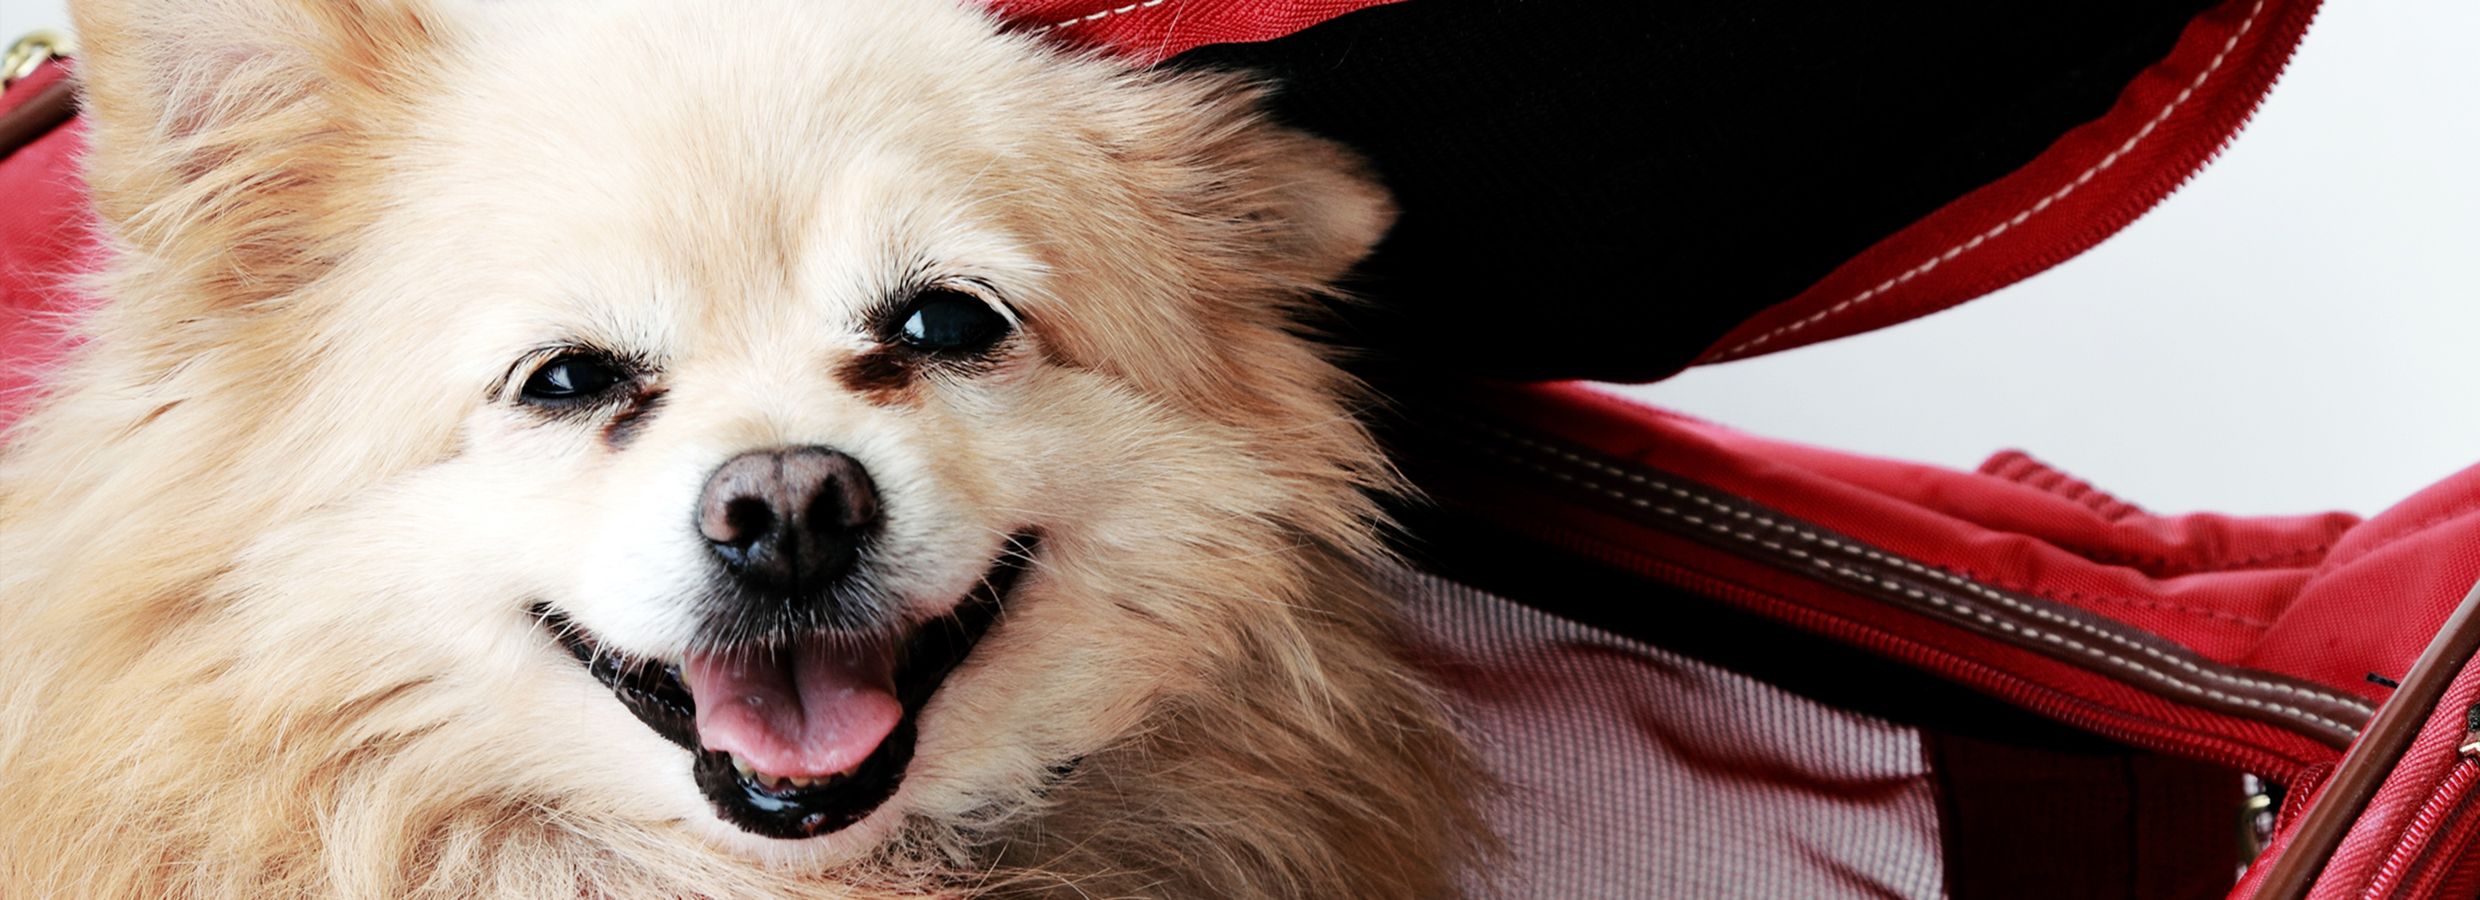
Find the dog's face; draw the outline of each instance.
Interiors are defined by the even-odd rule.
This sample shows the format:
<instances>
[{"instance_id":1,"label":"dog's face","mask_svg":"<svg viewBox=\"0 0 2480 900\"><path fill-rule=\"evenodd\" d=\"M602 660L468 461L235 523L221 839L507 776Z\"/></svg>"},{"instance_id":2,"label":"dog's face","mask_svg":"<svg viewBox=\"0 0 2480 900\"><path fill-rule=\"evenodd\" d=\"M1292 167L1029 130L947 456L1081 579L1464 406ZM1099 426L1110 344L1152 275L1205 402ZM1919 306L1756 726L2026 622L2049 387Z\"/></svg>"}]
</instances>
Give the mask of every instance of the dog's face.
<instances>
[{"instance_id":1,"label":"dog's face","mask_svg":"<svg viewBox=\"0 0 2480 900\"><path fill-rule=\"evenodd\" d=\"M642 821L673 821L745 852L810 865L864 856L916 821L993 821L1015 814L1080 757L1137 734L1165 699L1210 688L1216 670L1301 597L1251 595L1290 544L1358 536L1367 445L1343 405L1344 382L1296 332L1303 304L1375 242L1389 217L1382 195L1335 149L1257 121L1248 90L1224 78L1164 78L1059 56L948 3L568 3L545 0L252 13L194 9L133 33L214 37L233 16L274 36L248 52L317 67L346 86L310 95L324 128L354 135L300 182L269 182L333 221L281 317L299 353L272 377L299 387L291 415L326 416L313 457L396 460L382 483L342 487L314 513L258 543L268 583L328 579L357 560L404 577L392 600L335 615L445 656L487 654L493 661L436 676L497 704L474 745ZM103 39L105 116L189 135L266 126L194 81L238 51L169 42L120 56ZM148 149L106 127L99 185L137 252L170 255L206 235L147 231L163 179L113 177ZM374 604L348 591L315 603Z\"/></svg>"}]
</instances>

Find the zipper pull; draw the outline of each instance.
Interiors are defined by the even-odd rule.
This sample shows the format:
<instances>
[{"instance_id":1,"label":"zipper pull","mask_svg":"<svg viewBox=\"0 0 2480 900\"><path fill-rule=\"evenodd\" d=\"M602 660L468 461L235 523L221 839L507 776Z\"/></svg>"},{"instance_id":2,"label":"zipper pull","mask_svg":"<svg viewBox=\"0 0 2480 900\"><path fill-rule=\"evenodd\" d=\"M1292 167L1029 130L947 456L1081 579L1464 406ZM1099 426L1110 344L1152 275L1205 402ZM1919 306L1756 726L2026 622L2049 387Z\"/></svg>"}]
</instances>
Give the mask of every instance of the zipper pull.
<instances>
[{"instance_id":1,"label":"zipper pull","mask_svg":"<svg viewBox=\"0 0 2480 900\"><path fill-rule=\"evenodd\" d=\"M2466 757L2480 758L2480 704L2474 704L2466 711L2466 730L2462 738L2462 742L2458 749L2458 753Z\"/></svg>"},{"instance_id":2,"label":"zipper pull","mask_svg":"<svg viewBox=\"0 0 2480 900\"><path fill-rule=\"evenodd\" d=\"M50 30L39 30L25 35L8 47L5 56L0 58L0 89L30 74L52 58L72 55L75 51L75 42L63 32Z\"/></svg>"}]
</instances>

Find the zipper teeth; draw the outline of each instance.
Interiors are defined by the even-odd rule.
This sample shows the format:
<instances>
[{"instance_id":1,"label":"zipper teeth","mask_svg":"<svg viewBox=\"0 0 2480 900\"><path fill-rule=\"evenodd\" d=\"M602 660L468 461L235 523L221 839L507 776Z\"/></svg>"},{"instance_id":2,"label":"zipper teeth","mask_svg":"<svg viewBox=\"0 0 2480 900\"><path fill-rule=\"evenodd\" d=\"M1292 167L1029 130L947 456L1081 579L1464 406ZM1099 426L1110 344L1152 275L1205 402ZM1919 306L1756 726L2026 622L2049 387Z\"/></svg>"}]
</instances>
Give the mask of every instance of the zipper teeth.
<instances>
[{"instance_id":1,"label":"zipper teeth","mask_svg":"<svg viewBox=\"0 0 2480 900\"><path fill-rule=\"evenodd\" d=\"M1816 527L1727 494L1715 498L1679 486L1692 483L1666 475L1623 468L1477 420L1466 419L1476 450L1663 517L1661 522L1688 527L1691 538L1722 534L1739 540L1721 544L1724 551L1813 575L1822 570L1848 582L1837 588L1859 588L1926 615L1965 626L2124 683L2129 675L2145 680L2130 685L2172 698L2205 700L2250 717L2266 716L2287 728L2324 732L2327 742L2355 740L2360 726L2336 717L2363 719L2373 711L2366 702L2312 686L2287 684L2266 675L2224 669L2090 621L2064 615L2034 599L2018 597ZM1543 456L1533 460L1516 451Z\"/></svg>"},{"instance_id":2,"label":"zipper teeth","mask_svg":"<svg viewBox=\"0 0 2480 900\"><path fill-rule=\"evenodd\" d=\"M1760 610L1809 630L1843 639L1866 638L1885 646L1900 646L1907 657L1928 660L1951 671L1969 672L1973 681L2036 711L2133 745L2225 765L2287 783L2295 781L2314 762L2237 738L2159 723L2128 723L2109 714L2131 717L2135 714L2103 704L2059 695L2047 685L1991 666L1973 658L1814 610L1797 602L1692 570L1674 561L1648 556L1635 550L1554 528L1566 546L1653 580ZM1463 422L1466 435L1503 435L1497 425L1460 412L1440 410L1436 422ZM1496 458L1506 453L1468 437L1448 443L1463 443ZM1914 614L1947 627L1964 627L1921 609ZM1514 457L1517 464L1557 477L1560 472ZM2144 691L2109 672L2085 667L2101 677ZM1487 469L1504 478L1505 468ZM2293 728L2285 731L2314 738Z\"/></svg>"},{"instance_id":3,"label":"zipper teeth","mask_svg":"<svg viewBox=\"0 0 2480 900\"><path fill-rule=\"evenodd\" d=\"M2144 728L2127 725L2092 712L2095 705L2056 698L2048 685L1935 646L1908 641L1882 631L1815 611L1792 601L1730 581L1726 581L1669 561L1598 543L1587 546L1570 541L1569 547L1632 573L1675 588L1732 602L1744 608L1766 609L1795 626L1842 640L1867 635L1905 644L1912 658L1932 661L1932 669L1943 667L1971 672L1979 685L1995 685L1995 692L2044 715L2137 747L2168 753L2258 774L2279 783L2294 783L2309 765L2301 760L2234 741L2200 741L2194 732L2168 727Z\"/></svg>"},{"instance_id":4,"label":"zipper teeth","mask_svg":"<svg viewBox=\"0 0 2480 900\"><path fill-rule=\"evenodd\" d=\"M2076 241L2054 244L2016 264L2001 269L2001 280L2010 284L2067 261L2135 223L2198 177L2225 153L2261 109L2266 97L2296 54L2299 40L2294 39L2275 65L2275 73L2263 89L2241 109L2216 115L2211 130L2218 135L2203 152L2144 181L2140 189L2125 192L2123 201L2109 205L2105 214L2094 216L2092 225L2078 232Z\"/></svg>"},{"instance_id":5,"label":"zipper teeth","mask_svg":"<svg viewBox=\"0 0 2480 900\"><path fill-rule=\"evenodd\" d=\"M2401 832L2401 836L2361 893L2362 898L2422 896L2421 885L2437 875L2440 867L2453 863L2451 856L2440 860L2440 853L2452 850L2458 835L2469 838L2469 806L2474 786L2480 784L2480 703L2466 709L2466 731L2458 742L2456 762Z\"/></svg>"},{"instance_id":6,"label":"zipper teeth","mask_svg":"<svg viewBox=\"0 0 2480 900\"><path fill-rule=\"evenodd\" d=\"M2463 873L2457 871L2468 864L2464 851L2469 849L2475 834L2480 834L2480 820L2472 812L2471 798L2467 793L2440 832L2429 840L2421 860L2414 865L2411 876L2405 880L2397 896L2404 899L2444 897L2447 884Z\"/></svg>"},{"instance_id":7,"label":"zipper teeth","mask_svg":"<svg viewBox=\"0 0 2480 900\"><path fill-rule=\"evenodd\" d=\"M2401 837L2362 893L2362 898L2413 897L2420 895L2413 888L2423 880L2422 876L2440 865L2440 852L2446 849L2461 817L2466 815L2471 788L2480 781L2480 761L2467 757L2458 762L2401 833Z\"/></svg>"},{"instance_id":8,"label":"zipper teeth","mask_svg":"<svg viewBox=\"0 0 2480 900\"><path fill-rule=\"evenodd\" d=\"M2201 133L2215 135L2211 140L2174 143L2165 157L2172 162L2118 194L2119 201L2100 205L2095 213L2085 217L2090 225L2073 231L2069 240L2049 242L1991 270L1996 284L1979 297L2044 271L2081 254L2134 223L2187 184L2221 156L2257 114L2271 90L2294 59L2307 25L2290 28L2288 15L2295 15L2296 4L2289 4L2262 26L2271 41L2277 23L2286 30L2287 43L2272 60L2272 71L2242 108L2211 112ZM1762 338L1698 358L1694 364L1721 363L1785 349L1759 350ZM2263 63L2235 75L2251 84ZM2317 0L2306 0L2312 20ZM1964 297L1937 308L1944 309L1972 298ZM1914 282L1915 294L1931 281ZM2263 0L2268 6L2282 0ZM1936 311L1931 309L1906 318Z\"/></svg>"},{"instance_id":9,"label":"zipper teeth","mask_svg":"<svg viewBox=\"0 0 2480 900\"><path fill-rule=\"evenodd\" d=\"M2243 107L2213 114L2207 132L2217 135L2199 154L2187 150L2197 144L2179 144L2182 151L2178 165L2167 167L2142 183L2140 189L2122 192L2123 201L2108 206L2105 214L2093 217L2093 226L2081 230L2072 244L2089 248L2134 223L2184 187L2226 152L2256 115L2297 54L2309 23L2303 23L2287 37L2287 44L2271 64L2272 72ZM2059 249L2062 245L2056 243L2022 263L2002 269L2004 280L2010 283L2054 266L2084 252ZM2277 25L2271 21L2264 26L2270 39ZM2288 17L2279 19L2280 27L2288 28ZM2308 15L2312 22L2316 6L2311 3ZM2238 77L2252 78L2252 71ZM2297 14L2286 8L2283 13Z\"/></svg>"}]
</instances>

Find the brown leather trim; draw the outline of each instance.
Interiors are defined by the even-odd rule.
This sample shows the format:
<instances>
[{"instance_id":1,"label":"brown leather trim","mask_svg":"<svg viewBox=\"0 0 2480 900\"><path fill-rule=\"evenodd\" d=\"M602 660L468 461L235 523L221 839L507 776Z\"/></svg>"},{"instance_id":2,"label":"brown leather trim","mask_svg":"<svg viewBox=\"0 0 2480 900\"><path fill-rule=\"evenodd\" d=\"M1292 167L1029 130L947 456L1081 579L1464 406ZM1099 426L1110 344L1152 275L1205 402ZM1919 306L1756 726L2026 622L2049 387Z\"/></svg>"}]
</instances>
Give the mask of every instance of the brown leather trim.
<instances>
[{"instance_id":1,"label":"brown leather trim","mask_svg":"<svg viewBox=\"0 0 2480 900\"><path fill-rule=\"evenodd\" d=\"M2293 900L2306 897L2325 864L2404 755L2452 682L2480 650L2480 584L2474 585L2422 653L2407 676L2367 729L2364 738L2349 751L2316 799L2255 896L2257 900Z\"/></svg>"},{"instance_id":2,"label":"brown leather trim","mask_svg":"<svg viewBox=\"0 0 2480 900\"><path fill-rule=\"evenodd\" d=\"M70 120L76 112L76 90L72 80L64 78L48 84L24 103L0 114L0 160Z\"/></svg>"},{"instance_id":3,"label":"brown leather trim","mask_svg":"<svg viewBox=\"0 0 2480 900\"><path fill-rule=\"evenodd\" d=\"M1438 415L1429 422L1457 422L1452 439L1524 471L1547 476L1598 508L1781 568L1796 571L2102 675L2181 704L2272 724L2340 749L2350 745L2374 710L2366 700L2287 676L2223 665L2148 632L2052 600L1990 586L1898 555L1678 476L1533 434L1517 434L1499 423L1457 415Z\"/></svg>"}]
</instances>

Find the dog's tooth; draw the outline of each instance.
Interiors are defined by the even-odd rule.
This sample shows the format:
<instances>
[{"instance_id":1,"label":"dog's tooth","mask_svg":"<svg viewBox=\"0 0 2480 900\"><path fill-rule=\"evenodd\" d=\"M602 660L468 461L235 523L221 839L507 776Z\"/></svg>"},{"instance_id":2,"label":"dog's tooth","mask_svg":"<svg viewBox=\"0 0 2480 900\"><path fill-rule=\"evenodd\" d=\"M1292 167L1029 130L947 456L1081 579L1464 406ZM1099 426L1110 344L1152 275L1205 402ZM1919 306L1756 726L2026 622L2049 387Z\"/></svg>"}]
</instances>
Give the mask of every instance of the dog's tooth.
<instances>
[{"instance_id":1,"label":"dog's tooth","mask_svg":"<svg viewBox=\"0 0 2480 900\"><path fill-rule=\"evenodd\" d=\"M849 771L821 777L799 777L778 775L757 770L752 764L734 753L730 758L734 769L744 778L767 790L780 791L813 787L850 774Z\"/></svg>"}]
</instances>

